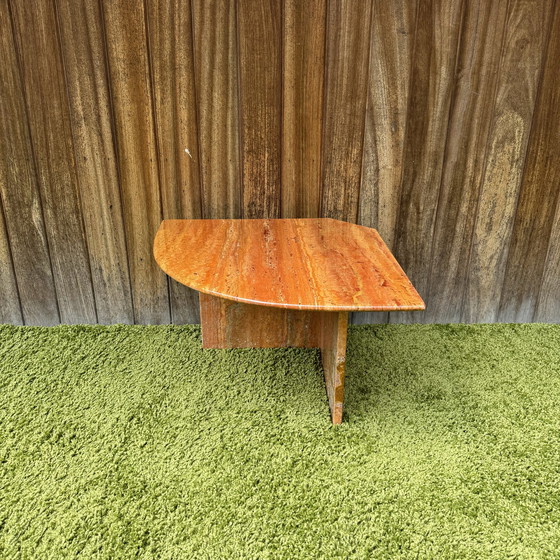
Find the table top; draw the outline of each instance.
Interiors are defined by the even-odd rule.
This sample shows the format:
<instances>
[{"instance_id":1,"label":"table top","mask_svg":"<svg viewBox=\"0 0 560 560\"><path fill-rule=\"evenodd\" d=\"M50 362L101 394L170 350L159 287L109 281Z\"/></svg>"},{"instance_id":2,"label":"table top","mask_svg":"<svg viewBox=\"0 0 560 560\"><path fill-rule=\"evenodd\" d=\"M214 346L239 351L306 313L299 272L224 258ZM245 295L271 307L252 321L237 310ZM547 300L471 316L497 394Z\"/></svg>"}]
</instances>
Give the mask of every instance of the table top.
<instances>
[{"instance_id":1,"label":"table top","mask_svg":"<svg viewBox=\"0 0 560 560\"><path fill-rule=\"evenodd\" d=\"M366 227L326 218L311 219L267 219L163 220L154 240L154 257L162 269L175 280L199 291L239 302L293 309L349 311L423 310L424 303L376 230Z\"/></svg>"}]
</instances>

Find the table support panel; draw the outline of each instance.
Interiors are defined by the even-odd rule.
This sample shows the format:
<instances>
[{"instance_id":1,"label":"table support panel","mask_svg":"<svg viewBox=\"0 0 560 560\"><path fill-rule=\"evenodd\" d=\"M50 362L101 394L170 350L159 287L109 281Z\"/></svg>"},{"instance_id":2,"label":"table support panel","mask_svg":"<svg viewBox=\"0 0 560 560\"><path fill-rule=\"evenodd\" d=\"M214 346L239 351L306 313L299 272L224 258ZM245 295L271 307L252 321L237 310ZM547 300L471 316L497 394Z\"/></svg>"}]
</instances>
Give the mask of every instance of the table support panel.
<instances>
[{"instance_id":1,"label":"table support panel","mask_svg":"<svg viewBox=\"0 0 560 560\"><path fill-rule=\"evenodd\" d=\"M344 393L344 379L348 312L340 312L284 309L243 303L201 293L200 298L200 308L203 348L246 348L299 347L320 348L328 399L333 423L340 424L342 420Z\"/></svg>"}]
</instances>

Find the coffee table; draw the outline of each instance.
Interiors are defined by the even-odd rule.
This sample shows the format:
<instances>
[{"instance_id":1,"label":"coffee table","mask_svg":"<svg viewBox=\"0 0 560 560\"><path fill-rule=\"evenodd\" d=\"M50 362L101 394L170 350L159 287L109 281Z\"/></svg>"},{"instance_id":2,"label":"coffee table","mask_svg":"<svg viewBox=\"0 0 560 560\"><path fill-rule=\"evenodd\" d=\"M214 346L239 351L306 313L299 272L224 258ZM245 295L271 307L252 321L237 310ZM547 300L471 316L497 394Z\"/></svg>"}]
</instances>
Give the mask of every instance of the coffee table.
<instances>
[{"instance_id":1,"label":"coffee table","mask_svg":"<svg viewBox=\"0 0 560 560\"><path fill-rule=\"evenodd\" d=\"M175 280L200 292L200 312L202 328L202 344L204 348L277 347L320 347L327 394L333 424L342 422L348 312L422 310L425 304L375 229L326 218L312 219L251 219L163 220L154 240L154 256L160 267Z\"/></svg>"}]
</instances>

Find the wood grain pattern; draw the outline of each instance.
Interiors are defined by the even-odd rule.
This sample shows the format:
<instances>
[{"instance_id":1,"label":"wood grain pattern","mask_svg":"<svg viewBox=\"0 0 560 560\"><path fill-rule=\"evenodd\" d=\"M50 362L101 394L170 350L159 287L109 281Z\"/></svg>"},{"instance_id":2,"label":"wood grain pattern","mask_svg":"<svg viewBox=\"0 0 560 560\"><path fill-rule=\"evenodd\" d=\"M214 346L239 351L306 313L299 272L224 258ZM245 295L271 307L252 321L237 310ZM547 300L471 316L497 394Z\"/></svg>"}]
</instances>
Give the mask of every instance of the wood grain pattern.
<instances>
[{"instance_id":1,"label":"wood grain pattern","mask_svg":"<svg viewBox=\"0 0 560 560\"><path fill-rule=\"evenodd\" d=\"M549 243L546 261L543 273L543 278L539 293L535 314L533 320L537 322L560 323L560 291L558 288L558 280L560 277L560 198L557 204L556 212Z\"/></svg>"},{"instance_id":2,"label":"wood grain pattern","mask_svg":"<svg viewBox=\"0 0 560 560\"><path fill-rule=\"evenodd\" d=\"M301 0L285 0L284 5L283 40L283 74L282 141L282 217L289 218L319 217L321 190L321 166L323 95L326 19L326 0L314 0L302 2Z\"/></svg>"},{"instance_id":3,"label":"wood grain pattern","mask_svg":"<svg viewBox=\"0 0 560 560\"><path fill-rule=\"evenodd\" d=\"M359 213L359 223L364 226L376 228L389 248L393 247L399 200L401 178L403 171L403 158L406 122L416 19L416 2L409 0L394 1L374 0L369 63L369 73L365 122Z\"/></svg>"},{"instance_id":4,"label":"wood grain pattern","mask_svg":"<svg viewBox=\"0 0 560 560\"><path fill-rule=\"evenodd\" d=\"M134 322L129 273L116 158L111 122L110 96L106 64L100 8L96 2L85 3L56 0L61 47L65 70L77 174L79 178L80 196L91 266L92 278L96 301L98 322L105 324Z\"/></svg>"},{"instance_id":5,"label":"wood grain pattern","mask_svg":"<svg viewBox=\"0 0 560 560\"><path fill-rule=\"evenodd\" d=\"M327 395L333 424L341 424L343 415L345 370L346 360L346 349L348 318L348 313L344 312L321 313L320 347Z\"/></svg>"},{"instance_id":6,"label":"wood grain pattern","mask_svg":"<svg viewBox=\"0 0 560 560\"><path fill-rule=\"evenodd\" d=\"M5 226L4 213L0 199L0 323L4 323L20 325L23 324L23 319L14 271L10 246Z\"/></svg>"},{"instance_id":7,"label":"wood grain pattern","mask_svg":"<svg viewBox=\"0 0 560 560\"><path fill-rule=\"evenodd\" d=\"M238 0L238 14L241 126L241 146L243 181L243 218L275 218L280 216L280 199L281 167L280 163L281 143L281 118L282 98L281 75L281 50L282 46L281 33L281 3L275 0Z\"/></svg>"},{"instance_id":8,"label":"wood grain pattern","mask_svg":"<svg viewBox=\"0 0 560 560\"><path fill-rule=\"evenodd\" d=\"M293 309L352 311L414 310L424 308L423 302L375 230L330 219L280 219L272 220L163 220L154 242L154 257L164 271L178 281L199 291L235 301ZM196 255L193 259L184 255Z\"/></svg>"},{"instance_id":9,"label":"wood grain pattern","mask_svg":"<svg viewBox=\"0 0 560 560\"><path fill-rule=\"evenodd\" d=\"M135 319L141 323L166 323L170 321L170 306L167 280L152 259L150 247L162 215L154 125L153 99L150 85L149 62L146 40L145 17L143 5L112 0L102 2L106 36L107 52L110 74L111 92L114 103L114 120L127 242Z\"/></svg>"},{"instance_id":10,"label":"wood grain pattern","mask_svg":"<svg viewBox=\"0 0 560 560\"><path fill-rule=\"evenodd\" d=\"M327 17L326 76L326 86L323 131L323 159L322 168L323 186L321 216L357 222L362 155L362 150L368 74L369 37L372 11L371 0L366 0L360 3L360 9L356 9L355 4L348 0L329 1Z\"/></svg>"},{"instance_id":11,"label":"wood grain pattern","mask_svg":"<svg viewBox=\"0 0 560 560\"><path fill-rule=\"evenodd\" d=\"M407 117L404 168L401 190L400 206L394 246L395 255L420 292L427 292L429 280L429 267L425 264L431 262L433 233L443 165L457 54L462 7L462 0L452 0L448 2L427 1L419 3L417 21L410 93L409 112ZM390 315L391 322L423 320L420 316L405 314L400 316Z\"/></svg>"},{"instance_id":12,"label":"wood grain pattern","mask_svg":"<svg viewBox=\"0 0 560 560\"><path fill-rule=\"evenodd\" d=\"M428 293L429 307L426 314L426 321L460 322L468 261L465 257L465 249L471 242L479 191L493 110L502 41L506 16L507 0L497 0L487 7L481 2L467 2L465 6L456 71L457 77L447 132L446 149L441 178L434 230Z\"/></svg>"},{"instance_id":13,"label":"wood grain pattern","mask_svg":"<svg viewBox=\"0 0 560 560\"><path fill-rule=\"evenodd\" d=\"M4 315L31 325L89 322L183 323L199 320L197 294L163 275L149 250L162 218L223 218L336 217L376 228L426 299L428 313L369 312L354 315L353 322L490 322L501 320L560 322L558 260L557 112L553 73L560 30L555 0L391 0L237 0L158 0L73 2L69 0L0 1L0 129L0 201L4 214L3 254L5 287L0 287Z\"/></svg>"},{"instance_id":14,"label":"wood grain pattern","mask_svg":"<svg viewBox=\"0 0 560 560\"><path fill-rule=\"evenodd\" d=\"M369 63L369 73L365 119L358 223L365 226L376 228L389 248L393 247L399 200L401 179L403 171L403 158L406 121L416 18L416 1L400 0L393 2L374 0ZM353 324L388 323L388 313L359 313L352 317Z\"/></svg>"},{"instance_id":15,"label":"wood grain pattern","mask_svg":"<svg viewBox=\"0 0 560 560\"><path fill-rule=\"evenodd\" d=\"M193 9L194 54L195 62L195 78L199 119L199 141L201 169L202 199L202 214L204 218L241 218L241 173L239 155L239 140L238 55L236 7L235 2L223 2L219 0L191 0Z\"/></svg>"},{"instance_id":16,"label":"wood grain pattern","mask_svg":"<svg viewBox=\"0 0 560 560\"><path fill-rule=\"evenodd\" d=\"M17 48L20 54L22 79L25 84L24 93L35 162L40 189L51 260L61 321L67 323L97 323L97 315L91 277L89 256L78 195L79 186L73 153L73 144L63 65L59 45L56 16L53 4L45 2L32 3L10 2Z\"/></svg>"},{"instance_id":17,"label":"wood grain pattern","mask_svg":"<svg viewBox=\"0 0 560 560\"><path fill-rule=\"evenodd\" d=\"M515 212L536 98L542 58L546 45L546 35L542 31L550 20L551 4L544 2L513 1L509 3L498 78L497 90L479 194L478 207L474 227L466 276L466 288L463 306L462 320L468 322L495 322L498 318L498 312Z\"/></svg>"},{"instance_id":18,"label":"wood grain pattern","mask_svg":"<svg viewBox=\"0 0 560 560\"><path fill-rule=\"evenodd\" d=\"M8 3L0 2L0 57L2 61L2 78L0 82L0 165L0 195L6 223L7 237L18 289L15 293L8 282L0 287L3 301L18 296L18 304L21 308L24 322L31 325L52 325L60 322L56 296L46 236L33 152L29 130L19 64L13 37Z\"/></svg>"},{"instance_id":19,"label":"wood grain pattern","mask_svg":"<svg viewBox=\"0 0 560 560\"><path fill-rule=\"evenodd\" d=\"M196 94L194 81L193 38L190 2L181 0L147 0L147 16L148 46L150 56L151 82L154 110L158 169L164 219L201 217L200 157L198 142L198 132ZM178 283L170 280L171 321L178 324L198 322L197 296L193 291Z\"/></svg>"},{"instance_id":20,"label":"wood grain pattern","mask_svg":"<svg viewBox=\"0 0 560 560\"><path fill-rule=\"evenodd\" d=\"M319 347L321 323L321 312L286 309L248 304L200 293L200 310L203 348L252 348L295 347Z\"/></svg>"},{"instance_id":21,"label":"wood grain pattern","mask_svg":"<svg viewBox=\"0 0 560 560\"><path fill-rule=\"evenodd\" d=\"M178 0L147 0L148 41L150 56L156 137L164 218L201 218L200 175L200 160L198 142L197 110L192 46L193 40L190 1Z\"/></svg>"},{"instance_id":22,"label":"wood grain pattern","mask_svg":"<svg viewBox=\"0 0 560 560\"><path fill-rule=\"evenodd\" d=\"M560 146L560 90L558 86L558 62L560 58L560 6L555 2L550 39L544 60L543 73L537 99L529 141L527 157L513 229L512 238L500 301L499 320L507 322L523 321L531 321L535 312L556 208L560 194L560 164L558 157Z\"/></svg>"}]
</instances>

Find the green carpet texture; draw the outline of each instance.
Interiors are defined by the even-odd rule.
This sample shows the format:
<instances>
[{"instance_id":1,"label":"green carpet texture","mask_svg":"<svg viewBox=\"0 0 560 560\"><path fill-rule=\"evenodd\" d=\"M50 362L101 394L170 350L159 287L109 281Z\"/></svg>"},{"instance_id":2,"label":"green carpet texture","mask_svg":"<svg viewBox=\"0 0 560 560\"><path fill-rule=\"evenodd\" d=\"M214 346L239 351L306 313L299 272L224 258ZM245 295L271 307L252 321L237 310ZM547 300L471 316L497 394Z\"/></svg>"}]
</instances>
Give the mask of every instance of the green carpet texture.
<instances>
[{"instance_id":1,"label":"green carpet texture","mask_svg":"<svg viewBox=\"0 0 560 560\"><path fill-rule=\"evenodd\" d=\"M560 558L560 325L370 325L349 327L344 425L331 426L318 351L303 349L202 350L200 326L124 326L0 327L0 558L309 559L460 559Z\"/></svg>"}]
</instances>

